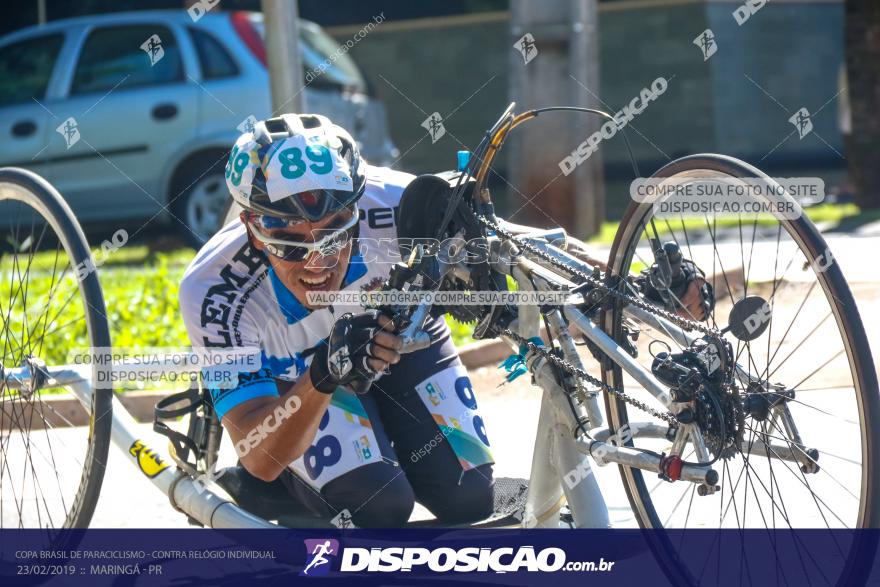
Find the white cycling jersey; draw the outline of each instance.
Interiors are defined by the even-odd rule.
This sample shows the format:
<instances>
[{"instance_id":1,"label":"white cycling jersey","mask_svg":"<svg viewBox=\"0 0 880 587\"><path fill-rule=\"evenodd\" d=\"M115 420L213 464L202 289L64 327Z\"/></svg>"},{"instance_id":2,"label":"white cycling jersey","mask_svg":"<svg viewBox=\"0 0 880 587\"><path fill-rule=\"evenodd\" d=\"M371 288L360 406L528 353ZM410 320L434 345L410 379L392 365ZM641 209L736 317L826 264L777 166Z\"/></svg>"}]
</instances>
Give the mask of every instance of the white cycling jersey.
<instances>
[{"instance_id":1,"label":"white cycling jersey","mask_svg":"<svg viewBox=\"0 0 880 587\"><path fill-rule=\"evenodd\" d=\"M255 398L278 396L276 379L294 382L306 373L311 357L302 354L328 336L335 320L345 312L360 313L364 307L340 304L310 311L298 301L282 283L260 253L250 245L244 225L237 220L224 228L202 248L184 274L179 295L182 315L193 347L218 347L225 350L258 349L259 356L248 368L238 367L230 385L214 386L206 384L220 418L234 407ZM397 236L397 208L402 192L414 176L384 168L368 167L366 189L359 202L359 254L353 254L341 290L365 291L379 288L400 256L394 240ZM289 465L298 476L315 488L356 467L383 460L369 416L358 397L348 392L336 391L333 396L310 451ZM465 469L492 461L477 413L459 400L463 387L471 390L466 371L458 360L455 365L438 372L425 373L425 380L415 387L433 420L450 426L449 438ZM258 444L262 431L250 431L239 450ZM341 449L326 459L321 448L331 442Z\"/></svg>"},{"instance_id":2,"label":"white cycling jersey","mask_svg":"<svg viewBox=\"0 0 880 587\"><path fill-rule=\"evenodd\" d=\"M346 312L356 313L365 310L360 306L336 305L311 311L298 301L282 283L261 254L249 244L245 227L237 219L220 231L202 248L185 272L180 288L180 308L193 347L260 348L260 370L237 387L213 390L215 409L221 417L232 407L255 397L277 394L274 378L295 381L306 370L307 361L301 354L327 336L335 320ZM359 202L359 255L353 253L341 290L376 290L387 277L392 264L401 260L395 246L378 246L380 242L388 243L397 236L396 225L397 208L402 191L414 176L386 168L368 167L366 189Z\"/></svg>"}]
</instances>

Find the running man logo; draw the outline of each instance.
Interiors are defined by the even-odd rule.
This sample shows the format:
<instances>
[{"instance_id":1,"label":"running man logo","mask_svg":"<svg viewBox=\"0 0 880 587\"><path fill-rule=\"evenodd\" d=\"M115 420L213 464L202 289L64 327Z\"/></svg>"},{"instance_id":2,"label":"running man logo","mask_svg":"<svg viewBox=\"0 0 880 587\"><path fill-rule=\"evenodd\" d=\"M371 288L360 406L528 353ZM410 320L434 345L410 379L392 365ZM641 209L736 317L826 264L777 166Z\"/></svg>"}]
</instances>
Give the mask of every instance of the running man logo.
<instances>
[{"instance_id":1,"label":"running man logo","mask_svg":"<svg viewBox=\"0 0 880 587\"><path fill-rule=\"evenodd\" d=\"M258 121L255 116L252 114L246 118L236 127L239 132L244 133L249 132L253 132Z\"/></svg>"},{"instance_id":2,"label":"running man logo","mask_svg":"<svg viewBox=\"0 0 880 587\"><path fill-rule=\"evenodd\" d=\"M442 118L438 112L434 112L419 125L427 130L432 140L432 144L436 142L445 135L446 131L443 123Z\"/></svg>"},{"instance_id":3,"label":"running man logo","mask_svg":"<svg viewBox=\"0 0 880 587\"><path fill-rule=\"evenodd\" d=\"M157 34L152 34L145 42L140 45L140 47L147 55L149 59L151 67L160 61L164 56L164 50L161 39Z\"/></svg>"},{"instance_id":4,"label":"running man logo","mask_svg":"<svg viewBox=\"0 0 880 587\"><path fill-rule=\"evenodd\" d=\"M333 519L329 522L334 526L341 529L349 529L356 528L352 520L352 517L348 509L343 508Z\"/></svg>"},{"instance_id":5,"label":"running man logo","mask_svg":"<svg viewBox=\"0 0 880 587\"><path fill-rule=\"evenodd\" d=\"M325 576L329 573L332 561L339 555L339 541L332 539L304 539L307 554L307 558L305 566L299 576Z\"/></svg>"},{"instance_id":6,"label":"running man logo","mask_svg":"<svg viewBox=\"0 0 880 587\"><path fill-rule=\"evenodd\" d=\"M67 149L69 149L81 139L78 127L78 123L74 117L68 117L64 122L55 129L64 139Z\"/></svg>"},{"instance_id":7,"label":"running man logo","mask_svg":"<svg viewBox=\"0 0 880 587\"><path fill-rule=\"evenodd\" d=\"M524 64L526 65L537 56L538 52L534 37L531 33L526 33L512 46L520 52L524 60Z\"/></svg>"},{"instance_id":8,"label":"running man logo","mask_svg":"<svg viewBox=\"0 0 880 587\"><path fill-rule=\"evenodd\" d=\"M792 116L788 119L790 123L794 125L798 133L800 139L802 139L813 130L813 126L810 113L807 109L802 107Z\"/></svg>"},{"instance_id":9,"label":"running man logo","mask_svg":"<svg viewBox=\"0 0 880 587\"><path fill-rule=\"evenodd\" d=\"M153 451L149 448L140 440L135 440L129 450L130 455L137 458L139 467L144 474L149 478L153 478L170 466L165 462Z\"/></svg>"},{"instance_id":10,"label":"running man logo","mask_svg":"<svg viewBox=\"0 0 880 587\"><path fill-rule=\"evenodd\" d=\"M705 62L717 51L717 45L713 31L710 29L706 29L693 40L693 44L700 48Z\"/></svg>"},{"instance_id":11,"label":"running man logo","mask_svg":"<svg viewBox=\"0 0 880 587\"><path fill-rule=\"evenodd\" d=\"M353 364L350 358L349 350L347 346L343 346L330 355L328 365L334 376L338 379L343 377L351 371Z\"/></svg>"}]
</instances>

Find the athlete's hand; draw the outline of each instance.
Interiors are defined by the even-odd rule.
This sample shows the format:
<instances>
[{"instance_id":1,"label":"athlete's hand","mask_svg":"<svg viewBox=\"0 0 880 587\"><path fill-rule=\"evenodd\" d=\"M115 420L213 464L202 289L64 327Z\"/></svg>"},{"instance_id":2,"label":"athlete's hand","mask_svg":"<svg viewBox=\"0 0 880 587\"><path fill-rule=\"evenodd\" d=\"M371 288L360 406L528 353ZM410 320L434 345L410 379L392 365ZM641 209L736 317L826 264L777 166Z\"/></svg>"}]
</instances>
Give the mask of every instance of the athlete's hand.
<instances>
[{"instance_id":1,"label":"athlete's hand","mask_svg":"<svg viewBox=\"0 0 880 587\"><path fill-rule=\"evenodd\" d=\"M669 286L668 291L675 305L675 314L685 318L700 321L704 321L708 319L715 305L714 291L712 285L707 282L703 271L690 260L684 259L681 263L680 271L673 278ZM649 270L643 270L641 275L635 279L640 286L646 299L658 305L664 305L663 295L653 286L649 277Z\"/></svg>"},{"instance_id":2,"label":"athlete's hand","mask_svg":"<svg viewBox=\"0 0 880 587\"><path fill-rule=\"evenodd\" d=\"M399 362L403 338L395 333L392 319L376 310L370 310L357 315L347 314L339 318L334 325L328 338L317 349L310 368L310 376L314 387L324 393L331 393L340 386L359 393L366 391L376 374L384 372L392 365Z\"/></svg>"},{"instance_id":3,"label":"athlete's hand","mask_svg":"<svg viewBox=\"0 0 880 587\"><path fill-rule=\"evenodd\" d=\"M701 274L695 274L688 283L684 293L679 298L683 308L676 309L676 314L689 319L695 319L699 321L705 321L709 316L711 309L714 305L714 299L712 288Z\"/></svg>"}]
</instances>

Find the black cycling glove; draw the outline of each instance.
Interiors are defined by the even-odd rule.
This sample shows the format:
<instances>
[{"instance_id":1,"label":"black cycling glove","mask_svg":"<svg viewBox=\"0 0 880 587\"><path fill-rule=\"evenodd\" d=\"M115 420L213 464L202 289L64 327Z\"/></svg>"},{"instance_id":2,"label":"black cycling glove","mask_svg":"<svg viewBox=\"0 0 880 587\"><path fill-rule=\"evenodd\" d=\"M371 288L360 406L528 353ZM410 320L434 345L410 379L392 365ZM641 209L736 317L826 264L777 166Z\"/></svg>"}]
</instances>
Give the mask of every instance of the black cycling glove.
<instances>
[{"instance_id":1,"label":"black cycling glove","mask_svg":"<svg viewBox=\"0 0 880 587\"><path fill-rule=\"evenodd\" d=\"M372 339L381 328L378 322L380 311L370 310L361 314L353 315L349 313L342 316L335 322L329 336L316 347L309 371L312 384L318 391L331 395L337 387L344 387L356 393L363 393L368 390L377 372L372 369L368 363L373 345Z\"/></svg>"}]
</instances>

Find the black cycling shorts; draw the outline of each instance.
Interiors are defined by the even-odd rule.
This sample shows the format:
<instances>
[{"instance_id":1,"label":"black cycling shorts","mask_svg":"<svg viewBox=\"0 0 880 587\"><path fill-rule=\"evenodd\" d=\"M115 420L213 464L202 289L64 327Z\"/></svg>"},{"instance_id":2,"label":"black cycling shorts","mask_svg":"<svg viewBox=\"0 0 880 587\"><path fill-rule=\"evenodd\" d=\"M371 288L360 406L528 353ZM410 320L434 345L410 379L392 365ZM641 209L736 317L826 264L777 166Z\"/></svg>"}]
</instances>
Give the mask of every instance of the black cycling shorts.
<instances>
[{"instance_id":1,"label":"black cycling shorts","mask_svg":"<svg viewBox=\"0 0 880 587\"><path fill-rule=\"evenodd\" d=\"M480 520L492 514L493 500L492 460L488 440L467 373L458 356L444 319L431 319L426 327L432 337L431 347L405 355L362 396L337 390L310 449L281 475L284 484L315 516L329 520L345 509L358 527L393 527L403 525L409 518L416 500L445 523L454 524Z\"/></svg>"}]
</instances>

